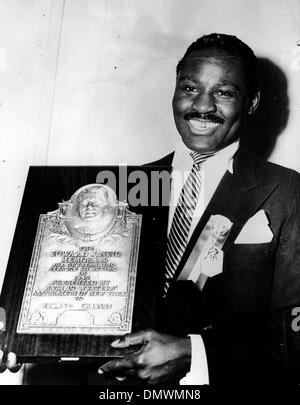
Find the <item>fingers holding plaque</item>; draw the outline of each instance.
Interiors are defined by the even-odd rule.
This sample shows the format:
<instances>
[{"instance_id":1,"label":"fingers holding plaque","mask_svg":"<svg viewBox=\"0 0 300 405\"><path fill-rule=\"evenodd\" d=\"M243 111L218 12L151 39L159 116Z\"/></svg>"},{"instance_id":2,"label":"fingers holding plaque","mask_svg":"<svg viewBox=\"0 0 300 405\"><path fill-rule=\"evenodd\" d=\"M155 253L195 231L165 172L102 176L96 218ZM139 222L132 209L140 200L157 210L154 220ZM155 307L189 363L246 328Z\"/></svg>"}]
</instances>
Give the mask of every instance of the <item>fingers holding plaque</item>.
<instances>
[{"instance_id":1,"label":"fingers holding plaque","mask_svg":"<svg viewBox=\"0 0 300 405\"><path fill-rule=\"evenodd\" d=\"M141 224L141 216L128 211L127 203L118 201L113 190L107 186L99 184L89 184L76 191L68 201L59 203L59 207L56 211L40 215L38 227L16 333L27 334L73 334L118 335L130 332L131 328L135 286L137 262Z\"/></svg>"}]
</instances>

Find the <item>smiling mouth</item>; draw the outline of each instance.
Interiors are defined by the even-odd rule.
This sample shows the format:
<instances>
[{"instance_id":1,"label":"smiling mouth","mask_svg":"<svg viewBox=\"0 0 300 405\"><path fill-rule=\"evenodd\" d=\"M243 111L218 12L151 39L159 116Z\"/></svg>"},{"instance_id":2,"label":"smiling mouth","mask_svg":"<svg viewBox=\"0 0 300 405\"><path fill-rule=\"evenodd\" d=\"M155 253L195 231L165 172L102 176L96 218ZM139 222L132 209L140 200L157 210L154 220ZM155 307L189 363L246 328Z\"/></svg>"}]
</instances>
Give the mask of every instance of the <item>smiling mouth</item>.
<instances>
[{"instance_id":1,"label":"smiling mouth","mask_svg":"<svg viewBox=\"0 0 300 405\"><path fill-rule=\"evenodd\" d=\"M86 218L94 217L96 215L96 211L88 211L90 212L85 212L84 215L85 219Z\"/></svg>"},{"instance_id":2,"label":"smiling mouth","mask_svg":"<svg viewBox=\"0 0 300 405\"><path fill-rule=\"evenodd\" d=\"M208 120L198 119L188 119L187 122L192 132L198 134L206 134L210 132L212 130L216 128L220 125L222 124L214 122Z\"/></svg>"}]
</instances>

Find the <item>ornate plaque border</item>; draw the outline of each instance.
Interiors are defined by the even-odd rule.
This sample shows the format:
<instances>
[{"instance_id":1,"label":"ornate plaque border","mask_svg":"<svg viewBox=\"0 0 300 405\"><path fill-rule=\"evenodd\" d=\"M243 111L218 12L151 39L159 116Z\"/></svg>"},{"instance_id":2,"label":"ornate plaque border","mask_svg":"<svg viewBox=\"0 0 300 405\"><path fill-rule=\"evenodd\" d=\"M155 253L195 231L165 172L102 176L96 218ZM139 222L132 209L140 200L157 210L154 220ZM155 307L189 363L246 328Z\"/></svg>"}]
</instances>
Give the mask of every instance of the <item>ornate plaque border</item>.
<instances>
[{"instance_id":1,"label":"ornate plaque border","mask_svg":"<svg viewBox=\"0 0 300 405\"><path fill-rule=\"evenodd\" d=\"M41 214L39 220L30 264L22 302L20 314L17 329L17 334L76 334L99 335L120 335L131 332L134 302L137 268L140 234L142 220L142 216L129 211L126 203L119 203L119 212L115 222L129 224L132 226L132 239L128 267L127 286L125 302L124 314L121 322L117 324L108 323L100 326L61 326L57 325L53 326L40 325L36 324L32 325L28 322L30 306L33 294L39 261L42 249L43 238L45 233L46 225L49 220L58 221L61 217L61 209L47 214Z\"/></svg>"}]
</instances>

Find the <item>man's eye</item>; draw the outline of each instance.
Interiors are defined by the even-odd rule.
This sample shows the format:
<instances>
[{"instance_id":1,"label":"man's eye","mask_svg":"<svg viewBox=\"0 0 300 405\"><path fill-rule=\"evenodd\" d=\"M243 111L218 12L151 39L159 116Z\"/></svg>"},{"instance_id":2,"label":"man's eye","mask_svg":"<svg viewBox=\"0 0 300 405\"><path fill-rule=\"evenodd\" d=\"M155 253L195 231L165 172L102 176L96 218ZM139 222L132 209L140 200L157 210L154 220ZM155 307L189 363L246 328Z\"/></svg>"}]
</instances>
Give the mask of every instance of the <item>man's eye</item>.
<instances>
[{"instance_id":1,"label":"man's eye","mask_svg":"<svg viewBox=\"0 0 300 405\"><path fill-rule=\"evenodd\" d=\"M220 91L216 91L215 94L216 96L224 98L231 98L235 95L232 92L223 90L218 90Z\"/></svg>"},{"instance_id":2,"label":"man's eye","mask_svg":"<svg viewBox=\"0 0 300 405\"><path fill-rule=\"evenodd\" d=\"M184 91L188 92L189 93L194 93L198 92L197 88L193 86L189 85L187 85L183 87Z\"/></svg>"}]
</instances>

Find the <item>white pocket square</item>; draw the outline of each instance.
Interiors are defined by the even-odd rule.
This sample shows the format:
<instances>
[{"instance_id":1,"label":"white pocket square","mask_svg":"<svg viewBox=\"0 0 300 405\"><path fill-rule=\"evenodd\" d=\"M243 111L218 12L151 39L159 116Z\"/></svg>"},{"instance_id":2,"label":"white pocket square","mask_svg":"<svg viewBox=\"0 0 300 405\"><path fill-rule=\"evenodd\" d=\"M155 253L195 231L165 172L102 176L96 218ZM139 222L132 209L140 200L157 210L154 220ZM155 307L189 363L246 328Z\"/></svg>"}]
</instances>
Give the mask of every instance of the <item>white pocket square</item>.
<instances>
[{"instance_id":1,"label":"white pocket square","mask_svg":"<svg viewBox=\"0 0 300 405\"><path fill-rule=\"evenodd\" d=\"M244 226L237 237L234 243L237 244L243 244L250 243L254 244L271 242L273 238L273 234L269 226L269 222L264 210L260 210L246 222Z\"/></svg>"}]
</instances>

